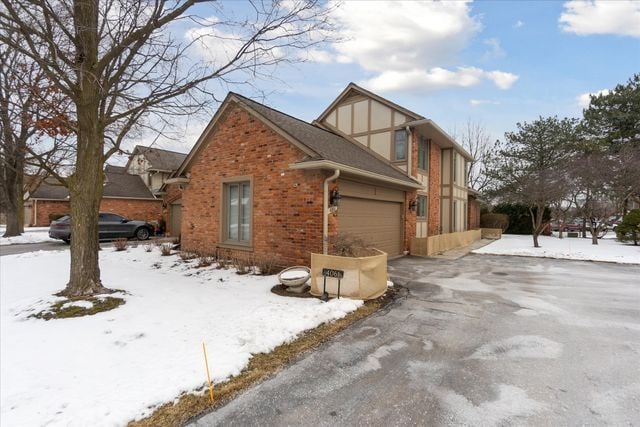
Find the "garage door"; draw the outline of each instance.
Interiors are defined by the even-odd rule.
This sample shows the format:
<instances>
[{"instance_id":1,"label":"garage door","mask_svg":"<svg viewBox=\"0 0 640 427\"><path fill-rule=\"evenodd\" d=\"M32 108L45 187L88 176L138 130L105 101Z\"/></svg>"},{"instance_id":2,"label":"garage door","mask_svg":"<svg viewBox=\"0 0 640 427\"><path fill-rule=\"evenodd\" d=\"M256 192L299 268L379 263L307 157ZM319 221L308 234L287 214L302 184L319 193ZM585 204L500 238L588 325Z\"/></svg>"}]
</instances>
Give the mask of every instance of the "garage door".
<instances>
[{"instance_id":1,"label":"garage door","mask_svg":"<svg viewBox=\"0 0 640 427\"><path fill-rule=\"evenodd\" d=\"M402 253L402 203L350 197L343 197L340 203L338 218L339 232L352 234L362 239L391 256L398 255Z\"/></svg>"},{"instance_id":2,"label":"garage door","mask_svg":"<svg viewBox=\"0 0 640 427\"><path fill-rule=\"evenodd\" d=\"M180 200L170 205L171 206L170 217L170 226L169 231L172 236L177 237L181 236L181 200Z\"/></svg>"}]
</instances>

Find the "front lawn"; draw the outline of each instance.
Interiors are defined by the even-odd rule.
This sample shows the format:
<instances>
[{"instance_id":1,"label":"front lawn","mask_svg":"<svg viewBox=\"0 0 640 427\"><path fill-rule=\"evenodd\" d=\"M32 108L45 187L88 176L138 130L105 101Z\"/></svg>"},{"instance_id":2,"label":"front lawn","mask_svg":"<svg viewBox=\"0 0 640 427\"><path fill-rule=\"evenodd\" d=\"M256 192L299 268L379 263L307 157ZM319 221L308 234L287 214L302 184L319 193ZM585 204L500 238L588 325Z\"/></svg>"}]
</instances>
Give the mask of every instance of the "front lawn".
<instances>
[{"instance_id":1,"label":"front lawn","mask_svg":"<svg viewBox=\"0 0 640 427\"><path fill-rule=\"evenodd\" d=\"M237 275L234 270L218 270L214 267L196 268L197 260L186 263L176 256L161 257L158 248L149 253L139 246L120 253L108 248L100 252L102 277L106 286L126 291L115 295L125 299L126 303L112 310L88 316L46 320L32 317L61 300L51 295L62 289L67 278L69 265L69 251L31 253L0 258L1 404L0 425L122 425L150 414L163 403L174 401L181 393L202 389L206 379L201 341L206 341L212 381L219 382L239 373L246 367L252 355L270 351L280 344L291 341L302 332L326 322L341 318L360 307L363 302L344 299L323 303L316 299L288 298L273 294L269 290L278 282L275 276Z\"/></svg>"},{"instance_id":2,"label":"front lawn","mask_svg":"<svg viewBox=\"0 0 640 427\"><path fill-rule=\"evenodd\" d=\"M12 237L1 237L5 233L6 227L5 225L0 225L0 246L1 245L22 244L58 241L50 238L48 234L49 227L25 227L23 235Z\"/></svg>"},{"instance_id":3,"label":"front lawn","mask_svg":"<svg viewBox=\"0 0 640 427\"><path fill-rule=\"evenodd\" d=\"M502 238L471 252L481 254L510 255L566 259L612 262L630 264L640 264L640 246L618 242L613 239L600 239L598 245L592 245L591 238L571 238L567 237L560 239L555 236L539 236L539 248L534 248L532 236L528 235L503 235Z\"/></svg>"}]
</instances>

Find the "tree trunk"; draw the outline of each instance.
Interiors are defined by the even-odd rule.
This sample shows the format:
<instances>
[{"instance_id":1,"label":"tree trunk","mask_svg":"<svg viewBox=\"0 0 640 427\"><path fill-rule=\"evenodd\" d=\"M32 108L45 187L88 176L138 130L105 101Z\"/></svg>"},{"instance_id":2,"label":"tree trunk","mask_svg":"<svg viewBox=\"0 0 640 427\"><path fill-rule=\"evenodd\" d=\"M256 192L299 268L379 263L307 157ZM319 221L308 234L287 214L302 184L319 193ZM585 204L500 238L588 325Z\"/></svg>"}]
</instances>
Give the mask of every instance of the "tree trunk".
<instances>
[{"instance_id":1,"label":"tree trunk","mask_svg":"<svg viewBox=\"0 0 640 427\"><path fill-rule=\"evenodd\" d=\"M24 164L23 157L24 153L14 152L12 161L10 166L4 169L5 175L6 203L7 226L3 237L9 237L18 236L24 232L23 209L22 210L23 198L23 186Z\"/></svg>"},{"instance_id":2,"label":"tree trunk","mask_svg":"<svg viewBox=\"0 0 640 427\"><path fill-rule=\"evenodd\" d=\"M534 246L535 248L539 248L538 237L541 231L540 228L540 224L542 220L539 207L535 213L531 207L529 210L532 222L532 230ZM538 216L541 218L538 220Z\"/></svg>"},{"instance_id":3,"label":"tree trunk","mask_svg":"<svg viewBox=\"0 0 640 427\"><path fill-rule=\"evenodd\" d=\"M75 173L68 180L70 200L71 226L71 255L70 278L65 290L60 294L70 297L87 296L111 291L101 285L99 263L99 242L98 225L99 209L103 191L104 139L104 130L99 120L99 105L101 97L100 85L93 72L98 58L97 30L98 18L98 0L75 0L74 5L74 25L78 42L78 51L76 57L78 63L77 74L80 92L76 101L77 113L77 153Z\"/></svg>"},{"instance_id":4,"label":"tree trunk","mask_svg":"<svg viewBox=\"0 0 640 427\"><path fill-rule=\"evenodd\" d=\"M597 227L594 227L592 223L591 231L592 243L594 245L598 245L598 236L597 238L598 231Z\"/></svg>"}]
</instances>

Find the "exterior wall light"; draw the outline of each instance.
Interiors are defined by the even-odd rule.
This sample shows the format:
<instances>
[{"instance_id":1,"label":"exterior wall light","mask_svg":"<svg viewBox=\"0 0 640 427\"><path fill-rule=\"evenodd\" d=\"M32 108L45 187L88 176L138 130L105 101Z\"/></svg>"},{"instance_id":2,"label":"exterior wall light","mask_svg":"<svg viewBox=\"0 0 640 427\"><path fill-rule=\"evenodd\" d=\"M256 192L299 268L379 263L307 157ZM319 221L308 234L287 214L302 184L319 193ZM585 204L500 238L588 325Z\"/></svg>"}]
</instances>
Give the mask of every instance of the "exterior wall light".
<instances>
[{"instance_id":1,"label":"exterior wall light","mask_svg":"<svg viewBox=\"0 0 640 427\"><path fill-rule=\"evenodd\" d=\"M337 189L333 189L330 194L329 201L329 205L332 207L338 207L340 203L340 200L342 197L338 191Z\"/></svg>"},{"instance_id":2,"label":"exterior wall light","mask_svg":"<svg viewBox=\"0 0 640 427\"><path fill-rule=\"evenodd\" d=\"M414 212L417 210L417 198L413 198L409 203L409 209Z\"/></svg>"}]
</instances>

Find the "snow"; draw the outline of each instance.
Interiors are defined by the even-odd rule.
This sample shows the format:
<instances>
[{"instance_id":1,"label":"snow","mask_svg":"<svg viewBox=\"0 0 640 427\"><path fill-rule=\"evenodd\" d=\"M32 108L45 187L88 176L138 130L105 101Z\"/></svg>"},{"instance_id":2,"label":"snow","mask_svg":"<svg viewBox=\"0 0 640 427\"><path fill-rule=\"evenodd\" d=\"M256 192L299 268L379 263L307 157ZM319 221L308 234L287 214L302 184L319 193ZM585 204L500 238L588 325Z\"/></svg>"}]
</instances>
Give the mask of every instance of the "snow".
<instances>
[{"instance_id":1,"label":"snow","mask_svg":"<svg viewBox=\"0 0 640 427\"><path fill-rule=\"evenodd\" d=\"M290 280L301 279L307 277L309 277L309 272L305 270L289 270L284 272L280 274L281 279Z\"/></svg>"},{"instance_id":2,"label":"snow","mask_svg":"<svg viewBox=\"0 0 640 427\"><path fill-rule=\"evenodd\" d=\"M523 336L514 336L503 340L495 341L485 344L478 348L469 358L472 359L495 360L502 358L558 358L562 353L563 346L559 343L543 337L532 335L527 335Z\"/></svg>"},{"instance_id":3,"label":"snow","mask_svg":"<svg viewBox=\"0 0 640 427\"><path fill-rule=\"evenodd\" d=\"M619 242L613 239L600 239L598 245L592 245L591 239L575 238L566 237L562 239L551 236L539 236L540 248L533 248L532 236L522 235L503 235L501 239L471 252L481 254L510 255L564 259L599 261L632 264L640 264L640 246L635 246Z\"/></svg>"},{"instance_id":4,"label":"snow","mask_svg":"<svg viewBox=\"0 0 640 427\"><path fill-rule=\"evenodd\" d=\"M90 309L93 307L93 303L91 301L79 300L77 301L73 301L63 304L61 308L63 309L71 307L78 307L86 309Z\"/></svg>"},{"instance_id":5,"label":"snow","mask_svg":"<svg viewBox=\"0 0 640 427\"><path fill-rule=\"evenodd\" d=\"M344 298L323 303L317 299L286 298L269 292L278 281L276 276L237 275L234 270L218 270L214 267L200 268L180 260L177 256L161 257L159 251L145 252L143 248L130 248L126 252L100 251L102 277L105 285L126 291L115 295L125 299L127 303L113 310L91 316L46 321L27 317L62 299L51 295L65 285L69 266L69 252L36 252L0 257L0 331L2 336L0 383L0 425L12 426L25 425L105 426L124 425L129 421L150 414L156 406L175 400L182 392L203 391L206 378L201 341L206 342L212 381L217 383L242 372L253 354L271 351L277 346L295 339L299 334L320 324L341 318L360 307L363 302Z\"/></svg>"},{"instance_id":6,"label":"snow","mask_svg":"<svg viewBox=\"0 0 640 427\"><path fill-rule=\"evenodd\" d=\"M24 244L45 242L56 241L58 240L52 239L48 236L49 227L32 227L28 228L25 228L25 233L19 236L11 237L0 237L0 245ZM2 236L6 230L6 226L0 224L0 236Z\"/></svg>"}]
</instances>

